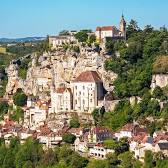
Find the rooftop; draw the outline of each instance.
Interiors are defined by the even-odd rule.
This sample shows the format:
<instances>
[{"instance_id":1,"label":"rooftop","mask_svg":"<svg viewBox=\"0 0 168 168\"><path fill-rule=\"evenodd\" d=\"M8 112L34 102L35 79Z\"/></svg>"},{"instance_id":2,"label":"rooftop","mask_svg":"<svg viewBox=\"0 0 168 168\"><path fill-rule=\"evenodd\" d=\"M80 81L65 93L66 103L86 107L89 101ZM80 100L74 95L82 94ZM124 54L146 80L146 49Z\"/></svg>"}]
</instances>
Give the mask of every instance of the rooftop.
<instances>
[{"instance_id":1,"label":"rooftop","mask_svg":"<svg viewBox=\"0 0 168 168\"><path fill-rule=\"evenodd\" d=\"M164 142L166 143L158 143L159 148L162 150L168 150L168 142Z\"/></svg>"},{"instance_id":2,"label":"rooftop","mask_svg":"<svg viewBox=\"0 0 168 168\"><path fill-rule=\"evenodd\" d=\"M102 27L98 27L97 26L96 31L112 31L118 29L114 26L104 26Z\"/></svg>"},{"instance_id":3,"label":"rooftop","mask_svg":"<svg viewBox=\"0 0 168 168\"><path fill-rule=\"evenodd\" d=\"M84 71L86 72L82 72L73 82L96 82L94 83L98 82L102 82L101 78L100 77L96 71Z\"/></svg>"},{"instance_id":4,"label":"rooftop","mask_svg":"<svg viewBox=\"0 0 168 168\"><path fill-rule=\"evenodd\" d=\"M57 88L56 93L62 93L60 94L64 93L65 90L69 90L67 91L71 92L71 90L72 89L63 87L61 88Z\"/></svg>"}]
</instances>

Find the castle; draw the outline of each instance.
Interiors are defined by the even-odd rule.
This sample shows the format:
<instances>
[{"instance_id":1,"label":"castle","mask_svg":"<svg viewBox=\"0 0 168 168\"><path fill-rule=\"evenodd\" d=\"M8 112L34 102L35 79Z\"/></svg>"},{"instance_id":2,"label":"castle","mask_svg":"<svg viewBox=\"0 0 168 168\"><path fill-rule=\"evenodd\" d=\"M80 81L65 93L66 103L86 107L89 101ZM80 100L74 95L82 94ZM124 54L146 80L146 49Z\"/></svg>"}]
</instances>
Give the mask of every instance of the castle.
<instances>
[{"instance_id":1,"label":"castle","mask_svg":"<svg viewBox=\"0 0 168 168\"><path fill-rule=\"evenodd\" d=\"M108 39L111 40L125 39L126 37L126 22L123 15L122 16L120 22L119 30L116 26L109 26L97 27L96 29L96 33L95 31L96 38L99 43L107 41Z\"/></svg>"}]
</instances>

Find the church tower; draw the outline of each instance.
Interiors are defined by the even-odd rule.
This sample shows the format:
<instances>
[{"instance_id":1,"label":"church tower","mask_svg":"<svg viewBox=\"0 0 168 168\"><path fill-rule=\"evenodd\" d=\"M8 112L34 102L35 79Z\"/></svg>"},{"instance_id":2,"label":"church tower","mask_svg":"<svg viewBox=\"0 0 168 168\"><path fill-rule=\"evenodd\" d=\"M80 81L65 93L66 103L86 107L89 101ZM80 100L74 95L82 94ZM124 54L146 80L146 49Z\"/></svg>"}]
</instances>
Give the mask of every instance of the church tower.
<instances>
[{"instance_id":1,"label":"church tower","mask_svg":"<svg viewBox=\"0 0 168 168\"><path fill-rule=\"evenodd\" d=\"M126 22L124 18L124 17L123 13L120 21L120 27L121 35L125 37L126 39Z\"/></svg>"}]
</instances>

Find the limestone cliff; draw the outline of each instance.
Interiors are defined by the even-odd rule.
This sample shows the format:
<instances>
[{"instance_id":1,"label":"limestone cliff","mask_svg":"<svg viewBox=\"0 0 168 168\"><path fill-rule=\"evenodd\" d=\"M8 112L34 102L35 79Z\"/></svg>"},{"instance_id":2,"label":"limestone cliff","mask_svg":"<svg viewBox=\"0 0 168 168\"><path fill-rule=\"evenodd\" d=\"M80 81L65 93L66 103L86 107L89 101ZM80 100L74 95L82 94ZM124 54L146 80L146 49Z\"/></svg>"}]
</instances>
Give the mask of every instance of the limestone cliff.
<instances>
[{"instance_id":1,"label":"limestone cliff","mask_svg":"<svg viewBox=\"0 0 168 168\"><path fill-rule=\"evenodd\" d=\"M110 72L105 71L104 66L104 61L105 61L107 57L99 54L95 52L88 52L86 51L79 55L71 52L55 51L56 52L49 53L45 53L38 58L37 57L36 55L32 55L32 61L31 65L28 70L26 79L24 80L18 77L18 65L16 64L11 63L7 69L6 70L8 77L8 83L6 89L6 93L9 94L13 94L17 89L18 88L22 88L25 93L28 94L38 95L43 92L49 92L53 83L56 87L61 83L63 83L67 85L82 72L88 70L94 70L98 72L103 81L104 85L104 86L107 90L111 90L110 85L116 78L117 74Z\"/></svg>"},{"instance_id":2,"label":"limestone cliff","mask_svg":"<svg viewBox=\"0 0 168 168\"><path fill-rule=\"evenodd\" d=\"M153 89L157 86L161 87L161 88L166 86L167 84L168 86L168 74L156 74L152 76L151 88Z\"/></svg>"}]
</instances>

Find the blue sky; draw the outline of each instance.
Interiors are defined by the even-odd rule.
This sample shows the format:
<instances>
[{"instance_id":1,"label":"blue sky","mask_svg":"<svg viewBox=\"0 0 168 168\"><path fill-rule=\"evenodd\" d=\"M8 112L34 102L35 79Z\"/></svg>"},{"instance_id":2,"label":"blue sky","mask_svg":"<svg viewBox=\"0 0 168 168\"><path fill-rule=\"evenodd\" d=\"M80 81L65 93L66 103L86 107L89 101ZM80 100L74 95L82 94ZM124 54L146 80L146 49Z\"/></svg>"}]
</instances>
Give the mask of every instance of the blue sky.
<instances>
[{"instance_id":1,"label":"blue sky","mask_svg":"<svg viewBox=\"0 0 168 168\"><path fill-rule=\"evenodd\" d=\"M53 35L64 29L68 29L69 30L90 28L94 30L96 26L107 25L114 25L118 26L119 22L122 12L123 12L126 19L128 21L133 18L137 21L140 27L149 24L157 28L164 25L168 26L168 0L0 0L0 18L1 22L0 29L0 37L6 37L11 38L33 36L45 36L48 34Z\"/></svg>"}]
</instances>

